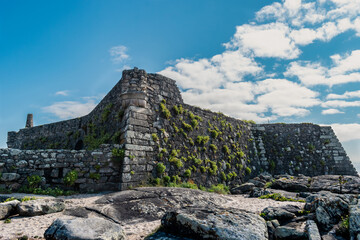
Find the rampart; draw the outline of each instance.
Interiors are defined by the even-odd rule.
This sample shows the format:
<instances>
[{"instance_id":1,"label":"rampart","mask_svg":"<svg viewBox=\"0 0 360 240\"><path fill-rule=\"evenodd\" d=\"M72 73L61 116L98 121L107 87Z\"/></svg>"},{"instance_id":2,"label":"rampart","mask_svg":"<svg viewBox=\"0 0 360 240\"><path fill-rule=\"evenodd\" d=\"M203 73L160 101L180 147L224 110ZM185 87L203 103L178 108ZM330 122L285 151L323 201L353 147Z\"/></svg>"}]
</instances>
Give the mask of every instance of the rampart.
<instances>
[{"instance_id":1,"label":"rampart","mask_svg":"<svg viewBox=\"0 0 360 240\"><path fill-rule=\"evenodd\" d=\"M9 149L1 150L0 171L4 177L9 173L19 174L12 180L2 178L2 184L8 187L15 183L26 183L26 175L37 174L43 177L48 185L64 185L62 178L67 171L74 170L82 174L75 187L82 190L91 189L93 182L96 190L112 190L117 189L121 190L150 181L186 181L190 179L199 185L208 186L219 183L230 185L244 181L264 171L274 174L295 174L300 173L311 176L329 174L358 175L331 128L310 124L256 124L231 118L219 113L184 104L179 90L173 80L157 74L148 74L143 70L135 69L123 71L122 78L91 113L86 116L66 121L22 129L18 132L8 132L8 146L19 150ZM30 160L36 162L36 156L43 160L52 159L49 164L30 164ZM94 152L102 153L104 162L97 163ZM70 155L65 158L59 158L61 150ZM114 156L118 158L117 166L112 165ZM48 152L55 157L39 157ZM120 160L116 153L124 153ZM18 152L16 156L8 153L13 151ZM55 150L35 150L46 148ZM52 163L58 163L62 167L58 167ZM70 158L73 163L65 162Z\"/></svg>"}]
</instances>

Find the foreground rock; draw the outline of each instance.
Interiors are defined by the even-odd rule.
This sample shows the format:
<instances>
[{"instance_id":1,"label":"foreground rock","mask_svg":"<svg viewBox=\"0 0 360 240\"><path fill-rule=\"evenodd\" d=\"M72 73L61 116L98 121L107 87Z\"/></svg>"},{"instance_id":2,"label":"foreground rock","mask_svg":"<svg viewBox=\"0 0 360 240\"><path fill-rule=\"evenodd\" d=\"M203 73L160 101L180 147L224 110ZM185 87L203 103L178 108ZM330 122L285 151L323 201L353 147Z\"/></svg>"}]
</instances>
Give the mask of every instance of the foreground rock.
<instances>
[{"instance_id":1,"label":"foreground rock","mask_svg":"<svg viewBox=\"0 0 360 240\"><path fill-rule=\"evenodd\" d=\"M310 177L299 174L298 176L292 176L288 175L276 176L272 181L271 188L284 190L288 191L303 192L310 192L329 191L335 193L356 194L360 194L360 178L356 176L325 175Z\"/></svg>"},{"instance_id":2,"label":"foreground rock","mask_svg":"<svg viewBox=\"0 0 360 240\"><path fill-rule=\"evenodd\" d=\"M345 194L337 194L323 191L312 195L306 198L306 202L305 209L316 213L316 220L322 230L328 231L344 217L348 215L350 206L356 204L357 200L353 195Z\"/></svg>"},{"instance_id":3,"label":"foreground rock","mask_svg":"<svg viewBox=\"0 0 360 240\"><path fill-rule=\"evenodd\" d=\"M50 227L46 230L44 235L45 239L50 240L122 240L126 239L124 232L120 225L114 223L104 219L100 218L77 218L69 220L56 219Z\"/></svg>"},{"instance_id":4,"label":"foreground rock","mask_svg":"<svg viewBox=\"0 0 360 240\"><path fill-rule=\"evenodd\" d=\"M214 239L233 240L237 239L256 240L263 240L268 239L267 226L265 221L257 215L243 210L228 209L192 208L188 208L180 210L167 212L162 219L162 230L166 232L176 233L182 236L198 239Z\"/></svg>"},{"instance_id":5,"label":"foreground rock","mask_svg":"<svg viewBox=\"0 0 360 240\"><path fill-rule=\"evenodd\" d=\"M85 208L88 210L100 213L115 222L128 223L142 221L142 220L151 221L161 219L166 212L172 210L181 209L188 206L205 207L209 209L220 206L232 200L226 196L197 190L181 188L149 187L146 188L137 188L133 190L122 191L106 195L95 202L95 205Z\"/></svg>"},{"instance_id":6,"label":"foreground rock","mask_svg":"<svg viewBox=\"0 0 360 240\"><path fill-rule=\"evenodd\" d=\"M20 202L18 200L14 200L12 201L7 202L3 203L0 203L0 219L4 219L16 213L17 206L18 206Z\"/></svg>"},{"instance_id":7,"label":"foreground rock","mask_svg":"<svg viewBox=\"0 0 360 240\"><path fill-rule=\"evenodd\" d=\"M17 210L20 216L34 216L48 214L62 211L65 209L65 205L62 199L38 199L34 200L23 202L17 205Z\"/></svg>"}]
</instances>

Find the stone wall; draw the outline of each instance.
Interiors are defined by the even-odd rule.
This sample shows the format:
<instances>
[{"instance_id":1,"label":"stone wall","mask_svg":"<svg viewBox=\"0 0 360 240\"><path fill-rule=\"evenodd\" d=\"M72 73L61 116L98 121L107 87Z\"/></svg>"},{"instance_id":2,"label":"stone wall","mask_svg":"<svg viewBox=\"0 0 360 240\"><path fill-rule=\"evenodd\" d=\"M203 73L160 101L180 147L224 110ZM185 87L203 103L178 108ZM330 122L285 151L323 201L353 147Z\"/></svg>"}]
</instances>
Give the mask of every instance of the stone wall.
<instances>
[{"instance_id":1,"label":"stone wall","mask_svg":"<svg viewBox=\"0 0 360 240\"><path fill-rule=\"evenodd\" d=\"M170 179L192 180L196 183L207 187L217 183L232 184L242 182L265 171L275 174L291 174L302 173L308 175L337 174L358 175L331 128L310 124L256 124L231 118L219 113L184 104L179 90L173 80L157 74L147 74L144 70L134 69L123 72L122 78L90 114L81 118L35 127L22 129L18 132L9 132L8 147L23 149L56 148L73 153L71 149L96 149L102 144L121 144L116 146L125 150L125 154L117 169L118 187L121 190L147 182L151 179L161 178L166 181ZM85 151L88 155L78 159L78 163L87 163L90 152ZM157 171L163 164L165 168L164 172ZM43 151L65 151L61 150L38 150ZM48 184L57 184L52 179ZM78 185L84 188L91 185ZM46 175L53 170L51 166ZM67 169L76 168L75 164ZM20 160L11 156L9 159Z\"/></svg>"},{"instance_id":2,"label":"stone wall","mask_svg":"<svg viewBox=\"0 0 360 240\"><path fill-rule=\"evenodd\" d=\"M274 174L282 174L287 173L292 175L300 173L309 176L333 174L357 175L356 171L333 131L331 127L315 125L315 124L304 123L302 124L264 124L258 125L253 128L253 133L257 152L261 162L262 168Z\"/></svg>"},{"instance_id":3,"label":"stone wall","mask_svg":"<svg viewBox=\"0 0 360 240\"><path fill-rule=\"evenodd\" d=\"M71 189L81 191L88 191L120 190L120 174L121 163L117 158L112 156L112 149L120 146L102 145L102 148L93 151L79 150L81 151L71 150L29 150L7 149L0 149L0 188L14 189L18 189L22 186L28 185L27 178L29 176L36 175L42 177L41 187L59 187L65 189ZM69 171L76 170L78 174L78 178L73 186L67 186L64 182L64 178Z\"/></svg>"}]
</instances>

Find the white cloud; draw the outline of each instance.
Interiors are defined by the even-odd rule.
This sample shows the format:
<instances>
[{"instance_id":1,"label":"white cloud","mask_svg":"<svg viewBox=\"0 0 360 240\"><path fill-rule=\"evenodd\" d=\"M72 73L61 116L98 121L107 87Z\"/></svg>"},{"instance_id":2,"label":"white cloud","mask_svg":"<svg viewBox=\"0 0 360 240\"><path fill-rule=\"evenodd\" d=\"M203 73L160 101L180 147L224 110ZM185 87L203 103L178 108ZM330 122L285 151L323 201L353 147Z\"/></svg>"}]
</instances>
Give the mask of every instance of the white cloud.
<instances>
[{"instance_id":1,"label":"white cloud","mask_svg":"<svg viewBox=\"0 0 360 240\"><path fill-rule=\"evenodd\" d=\"M55 93L55 95L60 96L68 96L69 94L69 90L62 90L64 91L59 91Z\"/></svg>"},{"instance_id":2,"label":"white cloud","mask_svg":"<svg viewBox=\"0 0 360 240\"><path fill-rule=\"evenodd\" d=\"M329 74L332 75L342 74L353 71L360 70L360 50L356 50L351 52L351 54L346 54L348 55L341 56L338 54L331 56L331 58L336 65L335 67L329 70Z\"/></svg>"},{"instance_id":3,"label":"white cloud","mask_svg":"<svg viewBox=\"0 0 360 240\"><path fill-rule=\"evenodd\" d=\"M331 126L336 134L340 141L344 142L354 140L359 140L360 138L360 124L354 123L350 124L331 124Z\"/></svg>"},{"instance_id":4,"label":"white cloud","mask_svg":"<svg viewBox=\"0 0 360 240\"><path fill-rule=\"evenodd\" d=\"M360 118L360 114L356 114L358 115L356 116Z\"/></svg>"},{"instance_id":5,"label":"white cloud","mask_svg":"<svg viewBox=\"0 0 360 240\"><path fill-rule=\"evenodd\" d=\"M347 92L349 91L347 91L343 94L330 94L325 98L330 99L343 99L356 98L360 98L360 90L356 91Z\"/></svg>"},{"instance_id":6,"label":"white cloud","mask_svg":"<svg viewBox=\"0 0 360 240\"><path fill-rule=\"evenodd\" d=\"M273 114L283 117L294 116L304 116L310 113L310 111L304 108L308 107L312 107L320 104L320 100L317 99L318 93L311 90L305 87L292 82L285 79L268 79L257 83L255 93L261 94L257 97L257 101L259 105L265 106L270 109L271 109Z\"/></svg>"},{"instance_id":7,"label":"white cloud","mask_svg":"<svg viewBox=\"0 0 360 240\"><path fill-rule=\"evenodd\" d=\"M352 102L340 100L330 100L332 101L327 101L323 103L322 102L322 107L326 108L333 107L331 108L340 107L360 107L360 101L352 101Z\"/></svg>"},{"instance_id":8,"label":"white cloud","mask_svg":"<svg viewBox=\"0 0 360 240\"><path fill-rule=\"evenodd\" d=\"M115 46L110 49L109 51L110 55L112 58L113 63L120 63L129 58L129 55L126 53L128 49L127 48L126 46L120 45L119 46Z\"/></svg>"},{"instance_id":9,"label":"white cloud","mask_svg":"<svg viewBox=\"0 0 360 240\"><path fill-rule=\"evenodd\" d=\"M341 114L345 113L341 111L340 111L337 109L325 109L327 110L323 110L322 113L324 115Z\"/></svg>"},{"instance_id":10,"label":"white cloud","mask_svg":"<svg viewBox=\"0 0 360 240\"><path fill-rule=\"evenodd\" d=\"M301 52L296 46L294 42L289 36L290 32L290 28L286 25L282 23L269 23L271 24L257 25L250 25L246 24L239 26L237 26L236 31L231 41L231 42L224 44L228 49L235 48L239 48L240 51L254 54L257 57L274 57L286 59L291 59L295 58L299 56Z\"/></svg>"},{"instance_id":11,"label":"white cloud","mask_svg":"<svg viewBox=\"0 0 360 240\"><path fill-rule=\"evenodd\" d=\"M96 104L93 99L88 99L87 101L83 103L76 101L69 101L57 102L49 106L43 108L44 111L55 115L61 119L66 119L78 117L83 116L87 114L93 110L95 108Z\"/></svg>"},{"instance_id":12,"label":"white cloud","mask_svg":"<svg viewBox=\"0 0 360 240\"><path fill-rule=\"evenodd\" d=\"M300 0L286 0L281 2L283 3L275 2L270 5L264 7L256 13L256 17L258 21L263 21L270 20L289 23L294 26L300 26L306 24L315 24L323 21L326 17L326 11L319 6L314 2L303 2Z\"/></svg>"},{"instance_id":13,"label":"white cloud","mask_svg":"<svg viewBox=\"0 0 360 240\"><path fill-rule=\"evenodd\" d=\"M285 71L285 76L297 76L301 82L305 85L309 86L318 85L325 85L332 86L338 84L342 84L352 82L360 82L360 73L356 70L360 70L360 50L354 50L350 54L342 56L337 54L330 57L333 62L333 67L328 68L323 66L319 63L313 63L306 61L301 61L291 62L286 72Z\"/></svg>"},{"instance_id":14,"label":"white cloud","mask_svg":"<svg viewBox=\"0 0 360 240\"><path fill-rule=\"evenodd\" d=\"M228 82L242 81L245 75L255 75L261 72L263 70L253 59L246 57L238 51L225 51L224 53L216 55L209 59L202 59L196 60L182 59L178 60L174 66L169 67L158 73L176 80L182 89L195 89L198 91L207 91L207 90L219 88Z\"/></svg>"}]
</instances>

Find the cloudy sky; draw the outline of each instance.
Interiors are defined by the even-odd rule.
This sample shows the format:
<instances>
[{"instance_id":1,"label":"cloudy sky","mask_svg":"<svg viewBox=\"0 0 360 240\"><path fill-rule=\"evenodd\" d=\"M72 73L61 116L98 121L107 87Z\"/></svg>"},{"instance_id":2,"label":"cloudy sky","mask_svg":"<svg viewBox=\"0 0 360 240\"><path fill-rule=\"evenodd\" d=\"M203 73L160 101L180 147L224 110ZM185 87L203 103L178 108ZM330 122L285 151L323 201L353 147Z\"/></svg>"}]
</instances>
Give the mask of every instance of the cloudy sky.
<instances>
[{"instance_id":1,"label":"cloudy sky","mask_svg":"<svg viewBox=\"0 0 360 240\"><path fill-rule=\"evenodd\" d=\"M256 0L226 1L216 0L193 0L79 1L3 1L0 11L0 147L6 147L6 132L24 127L27 113L33 113L37 125L84 115L92 109L120 78L122 70L136 66L150 72L157 72L176 80L183 93L184 102L224 113L240 119L254 120L259 123L276 122L309 122L332 126L354 163L360 168L360 0Z\"/></svg>"}]
</instances>

